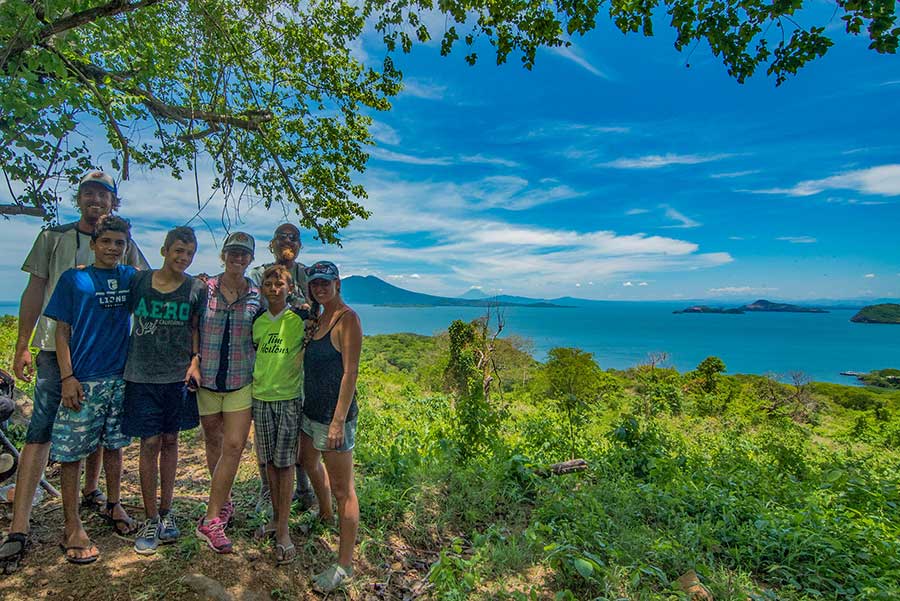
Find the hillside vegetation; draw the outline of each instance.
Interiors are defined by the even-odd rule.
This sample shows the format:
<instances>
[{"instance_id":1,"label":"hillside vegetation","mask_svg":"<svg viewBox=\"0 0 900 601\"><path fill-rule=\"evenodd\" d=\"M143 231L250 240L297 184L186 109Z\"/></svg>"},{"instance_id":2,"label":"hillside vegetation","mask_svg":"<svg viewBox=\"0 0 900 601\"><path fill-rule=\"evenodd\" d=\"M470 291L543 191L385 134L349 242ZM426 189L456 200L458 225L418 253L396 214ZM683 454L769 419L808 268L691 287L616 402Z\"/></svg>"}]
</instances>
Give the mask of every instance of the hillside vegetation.
<instances>
[{"instance_id":1,"label":"hillside vegetation","mask_svg":"<svg viewBox=\"0 0 900 601\"><path fill-rule=\"evenodd\" d=\"M486 330L455 322L447 334L431 337L402 334L366 337L359 384L358 488L362 518L358 575L347 596L353 599L684 599L676 578L692 569L716 600L897 599L900 592L900 391L808 382L796 373L787 383L759 376L727 376L723 362L712 356L684 375L663 366L662 356L625 371L602 370L602 359L574 349L554 349L545 365L531 359L526 340L498 339L488 371L480 362ZM197 549L171 554L149 581L132 569L146 599L179 590L178 571L202 571L225 561ZM277 599L306 599L305 577L323 559L303 552L294 578L278 580L265 559L254 562L252 580ZM239 507L252 506L253 461L246 452L236 494ZM589 464L583 472L552 477L548 467L576 456ZM248 526L237 533L237 549L252 547ZM316 530L310 540L334 545L335 534ZM306 536L297 530L309 521L298 515L292 521L300 548ZM225 586L233 585L240 572L215 572ZM202 476L191 494L203 498ZM484 398L484 374L492 377Z\"/></svg>"},{"instance_id":2,"label":"hillside vegetation","mask_svg":"<svg viewBox=\"0 0 900 601\"><path fill-rule=\"evenodd\" d=\"M900 304L886 303L883 304L871 305L864 307L856 314L851 319L851 321L861 323L877 323L900 324Z\"/></svg>"}]
</instances>

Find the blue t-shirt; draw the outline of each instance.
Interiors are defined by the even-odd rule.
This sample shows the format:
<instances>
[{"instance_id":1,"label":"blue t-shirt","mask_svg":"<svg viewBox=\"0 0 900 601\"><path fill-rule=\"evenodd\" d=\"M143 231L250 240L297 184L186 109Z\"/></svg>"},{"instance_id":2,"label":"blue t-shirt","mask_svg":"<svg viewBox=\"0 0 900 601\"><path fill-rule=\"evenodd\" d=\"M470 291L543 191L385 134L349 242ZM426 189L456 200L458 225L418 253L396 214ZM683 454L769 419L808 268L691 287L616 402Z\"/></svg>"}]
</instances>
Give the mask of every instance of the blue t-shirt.
<instances>
[{"instance_id":1,"label":"blue t-shirt","mask_svg":"<svg viewBox=\"0 0 900 601\"><path fill-rule=\"evenodd\" d=\"M70 269L63 273L44 312L45 317L70 324L71 328L70 349L74 375L78 380L85 381L122 376L126 360L130 327L130 314L128 304L131 281L136 271L133 267L120 265L113 269L105 270L92 266L82 269Z\"/></svg>"}]
</instances>

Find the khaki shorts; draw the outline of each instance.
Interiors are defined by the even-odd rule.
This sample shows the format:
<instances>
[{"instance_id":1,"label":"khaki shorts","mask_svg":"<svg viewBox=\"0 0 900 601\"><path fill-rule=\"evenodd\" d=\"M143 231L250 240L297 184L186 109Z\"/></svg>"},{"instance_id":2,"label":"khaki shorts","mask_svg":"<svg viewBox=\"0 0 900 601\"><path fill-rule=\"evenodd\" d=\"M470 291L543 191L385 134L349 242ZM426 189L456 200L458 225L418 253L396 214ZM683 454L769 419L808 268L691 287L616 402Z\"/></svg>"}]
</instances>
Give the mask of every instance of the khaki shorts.
<instances>
[{"instance_id":1,"label":"khaki shorts","mask_svg":"<svg viewBox=\"0 0 900 601\"><path fill-rule=\"evenodd\" d=\"M250 409L252 405L251 384L239 389L228 392L217 392L204 388L199 389L197 397L198 408L200 416L229 412L235 412Z\"/></svg>"}]
</instances>

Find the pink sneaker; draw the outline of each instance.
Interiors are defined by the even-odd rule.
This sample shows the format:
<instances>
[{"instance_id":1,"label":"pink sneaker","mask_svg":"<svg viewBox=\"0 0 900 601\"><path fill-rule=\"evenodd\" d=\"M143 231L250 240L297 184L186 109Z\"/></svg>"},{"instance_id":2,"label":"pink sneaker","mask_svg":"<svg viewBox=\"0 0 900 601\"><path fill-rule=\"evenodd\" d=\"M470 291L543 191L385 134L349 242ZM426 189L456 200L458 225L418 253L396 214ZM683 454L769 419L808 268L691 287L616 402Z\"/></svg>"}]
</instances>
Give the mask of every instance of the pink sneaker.
<instances>
[{"instance_id":1,"label":"pink sneaker","mask_svg":"<svg viewBox=\"0 0 900 601\"><path fill-rule=\"evenodd\" d=\"M219 517L209 520L201 519L197 526L196 533L197 537L206 541L209 547L217 553L232 553L232 543L225 534L225 523Z\"/></svg>"},{"instance_id":2,"label":"pink sneaker","mask_svg":"<svg viewBox=\"0 0 900 601\"><path fill-rule=\"evenodd\" d=\"M217 517L224 523L225 527L230 526L235 513L235 507L233 502L229 499L222 507Z\"/></svg>"}]
</instances>

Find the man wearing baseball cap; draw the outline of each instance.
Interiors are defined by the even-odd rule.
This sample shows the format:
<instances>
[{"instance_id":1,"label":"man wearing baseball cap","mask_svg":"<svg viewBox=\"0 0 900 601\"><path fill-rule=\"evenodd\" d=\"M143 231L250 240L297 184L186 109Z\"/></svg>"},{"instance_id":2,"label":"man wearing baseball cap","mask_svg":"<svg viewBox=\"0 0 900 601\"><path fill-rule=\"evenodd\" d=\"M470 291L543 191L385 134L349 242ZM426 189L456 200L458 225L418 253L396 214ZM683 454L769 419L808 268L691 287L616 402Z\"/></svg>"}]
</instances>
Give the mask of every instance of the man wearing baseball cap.
<instances>
[{"instance_id":1,"label":"man wearing baseball cap","mask_svg":"<svg viewBox=\"0 0 900 601\"><path fill-rule=\"evenodd\" d=\"M114 179L104 171L94 170L83 176L76 194L76 202L81 216L77 222L46 228L38 236L22 267L30 276L20 302L18 330L13 369L19 379L30 382L34 371L29 343L40 350L36 360L36 374L33 412L26 436L26 443L21 453L14 500L13 516L8 535L0 545L0 565L16 562L24 554L33 499L48 459L53 424L61 396L60 374L55 352L55 322L41 316L62 273L69 269L93 264L94 258L90 245L93 230L102 216L118 210L120 201ZM106 511L105 497L98 487L102 452L98 451L87 458L85 466L85 486L82 492L82 503L98 511ZM136 244L131 242L123 258L123 263L147 270L149 265ZM113 508L111 518L124 519L128 517L120 505Z\"/></svg>"}]
</instances>

